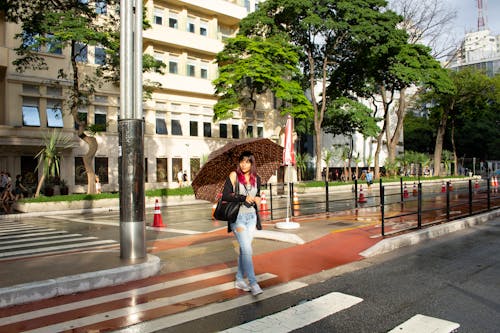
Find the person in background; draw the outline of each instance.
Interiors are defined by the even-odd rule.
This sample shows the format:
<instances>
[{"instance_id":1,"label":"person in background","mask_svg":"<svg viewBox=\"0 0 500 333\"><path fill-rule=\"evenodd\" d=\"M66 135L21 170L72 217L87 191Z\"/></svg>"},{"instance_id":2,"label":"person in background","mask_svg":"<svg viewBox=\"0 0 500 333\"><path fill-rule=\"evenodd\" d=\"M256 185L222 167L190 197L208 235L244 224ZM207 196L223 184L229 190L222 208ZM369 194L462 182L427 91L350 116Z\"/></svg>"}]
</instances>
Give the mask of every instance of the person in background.
<instances>
[{"instance_id":1,"label":"person in background","mask_svg":"<svg viewBox=\"0 0 500 333\"><path fill-rule=\"evenodd\" d=\"M179 169L178 173L177 174L177 178L179 186L180 187L182 187L184 182L183 179L183 174L182 170Z\"/></svg>"},{"instance_id":2,"label":"person in background","mask_svg":"<svg viewBox=\"0 0 500 333\"><path fill-rule=\"evenodd\" d=\"M96 188L96 192L97 194L101 194L102 193L102 189L101 184L99 178L100 177L96 175L95 178L95 182L96 182L95 186Z\"/></svg>"},{"instance_id":3,"label":"person in background","mask_svg":"<svg viewBox=\"0 0 500 333\"><path fill-rule=\"evenodd\" d=\"M16 174L15 189L14 187L15 200L17 200L28 196L29 192L22 182L22 177L19 173L17 176Z\"/></svg>"},{"instance_id":4,"label":"person in background","mask_svg":"<svg viewBox=\"0 0 500 333\"><path fill-rule=\"evenodd\" d=\"M373 182L373 174L371 170L369 168L366 174L366 180L368 189L370 189Z\"/></svg>"}]
</instances>

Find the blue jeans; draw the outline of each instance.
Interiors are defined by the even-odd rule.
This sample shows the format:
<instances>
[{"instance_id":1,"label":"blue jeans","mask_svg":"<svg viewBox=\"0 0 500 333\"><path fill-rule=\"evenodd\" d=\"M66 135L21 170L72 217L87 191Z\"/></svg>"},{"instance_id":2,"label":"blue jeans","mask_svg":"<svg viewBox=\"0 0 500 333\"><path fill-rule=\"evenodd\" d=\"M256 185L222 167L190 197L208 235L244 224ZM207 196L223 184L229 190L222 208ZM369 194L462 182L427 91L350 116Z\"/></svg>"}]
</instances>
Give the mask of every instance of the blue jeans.
<instances>
[{"instance_id":1,"label":"blue jeans","mask_svg":"<svg viewBox=\"0 0 500 333\"><path fill-rule=\"evenodd\" d=\"M251 285L257 283L254 270L252 258L252 242L256 228L256 221L257 223L256 213L239 213L235 222L231 224L231 229L235 235L239 244L238 269L236 275L236 280L241 280L246 276L250 284Z\"/></svg>"}]
</instances>

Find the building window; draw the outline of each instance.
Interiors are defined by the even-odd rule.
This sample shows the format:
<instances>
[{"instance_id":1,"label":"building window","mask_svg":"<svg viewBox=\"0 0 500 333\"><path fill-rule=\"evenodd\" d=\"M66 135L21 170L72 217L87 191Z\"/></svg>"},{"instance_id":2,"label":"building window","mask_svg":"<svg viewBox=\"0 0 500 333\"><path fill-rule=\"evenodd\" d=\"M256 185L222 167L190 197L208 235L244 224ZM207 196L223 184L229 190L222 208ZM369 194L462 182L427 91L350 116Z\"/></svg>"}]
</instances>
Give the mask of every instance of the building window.
<instances>
[{"instance_id":1,"label":"building window","mask_svg":"<svg viewBox=\"0 0 500 333\"><path fill-rule=\"evenodd\" d=\"M23 97L23 104L22 108L23 120L23 126L40 127L39 103L39 99L32 97Z\"/></svg>"},{"instance_id":2,"label":"building window","mask_svg":"<svg viewBox=\"0 0 500 333\"><path fill-rule=\"evenodd\" d=\"M74 162L75 168L75 185L84 185L88 184L87 175L82 157L75 157L75 164Z\"/></svg>"},{"instance_id":3,"label":"building window","mask_svg":"<svg viewBox=\"0 0 500 333\"><path fill-rule=\"evenodd\" d=\"M239 137L239 126L237 124L233 124L232 127L232 138L238 139Z\"/></svg>"},{"instance_id":4,"label":"building window","mask_svg":"<svg viewBox=\"0 0 500 333\"><path fill-rule=\"evenodd\" d=\"M178 27L178 14L173 12L170 12L169 15L169 27L177 29Z\"/></svg>"},{"instance_id":5,"label":"building window","mask_svg":"<svg viewBox=\"0 0 500 333\"><path fill-rule=\"evenodd\" d=\"M190 121L190 136L198 136L198 122L196 121Z\"/></svg>"},{"instance_id":6,"label":"building window","mask_svg":"<svg viewBox=\"0 0 500 333\"><path fill-rule=\"evenodd\" d=\"M191 62L187 64L187 75L191 77L195 77L196 75L196 67L194 63Z\"/></svg>"},{"instance_id":7,"label":"building window","mask_svg":"<svg viewBox=\"0 0 500 333\"><path fill-rule=\"evenodd\" d=\"M188 17L187 26L187 31L191 33L195 33L195 19L191 17Z\"/></svg>"},{"instance_id":8,"label":"building window","mask_svg":"<svg viewBox=\"0 0 500 333\"><path fill-rule=\"evenodd\" d=\"M167 170L168 172L167 163L167 158L157 158L156 161L156 176L157 182L167 182Z\"/></svg>"},{"instance_id":9,"label":"building window","mask_svg":"<svg viewBox=\"0 0 500 333\"><path fill-rule=\"evenodd\" d=\"M172 119L171 122L171 127L172 135L182 135L182 129L181 124L179 119Z\"/></svg>"},{"instance_id":10,"label":"building window","mask_svg":"<svg viewBox=\"0 0 500 333\"><path fill-rule=\"evenodd\" d=\"M109 183L108 174L108 158L106 157L95 157L94 162L94 167L96 175L97 176L99 176L99 180L101 184L107 184Z\"/></svg>"},{"instance_id":11,"label":"building window","mask_svg":"<svg viewBox=\"0 0 500 333\"><path fill-rule=\"evenodd\" d=\"M154 8L154 23L158 25L163 25L163 10L160 8Z\"/></svg>"},{"instance_id":12,"label":"building window","mask_svg":"<svg viewBox=\"0 0 500 333\"><path fill-rule=\"evenodd\" d=\"M54 36L49 34L47 37L48 41L46 45L46 52L49 53L53 54L57 54L61 55L62 53L61 43L53 37Z\"/></svg>"},{"instance_id":13,"label":"building window","mask_svg":"<svg viewBox=\"0 0 500 333\"><path fill-rule=\"evenodd\" d=\"M106 131L107 120L107 116L106 107L104 106L95 106L94 122L97 130L100 131Z\"/></svg>"},{"instance_id":14,"label":"building window","mask_svg":"<svg viewBox=\"0 0 500 333\"><path fill-rule=\"evenodd\" d=\"M251 138L253 137L253 125L247 125L246 137Z\"/></svg>"},{"instance_id":15,"label":"building window","mask_svg":"<svg viewBox=\"0 0 500 333\"><path fill-rule=\"evenodd\" d=\"M96 3L96 13L99 14L103 14L103 15L107 13L107 4L105 0L97 0Z\"/></svg>"},{"instance_id":16,"label":"building window","mask_svg":"<svg viewBox=\"0 0 500 333\"><path fill-rule=\"evenodd\" d=\"M47 107L46 111L47 119L47 127L54 127L61 128L64 126L63 122L63 118L61 108L61 100L50 99L48 100L47 101Z\"/></svg>"},{"instance_id":17,"label":"building window","mask_svg":"<svg viewBox=\"0 0 500 333\"><path fill-rule=\"evenodd\" d=\"M155 60L163 62L164 58L164 53L162 52L155 51L153 55L154 59L157 59Z\"/></svg>"},{"instance_id":18,"label":"building window","mask_svg":"<svg viewBox=\"0 0 500 333\"><path fill-rule=\"evenodd\" d=\"M257 136L260 138L262 138L264 133L264 130L262 126L258 126L257 129Z\"/></svg>"},{"instance_id":19,"label":"building window","mask_svg":"<svg viewBox=\"0 0 500 333\"><path fill-rule=\"evenodd\" d=\"M167 125L166 127L166 122L165 117L166 119L166 114L163 112L156 112L156 134L168 134Z\"/></svg>"},{"instance_id":20,"label":"building window","mask_svg":"<svg viewBox=\"0 0 500 333\"><path fill-rule=\"evenodd\" d=\"M95 47L94 59L94 63L98 65L105 65L106 63L106 54L104 48L100 47Z\"/></svg>"},{"instance_id":21,"label":"building window","mask_svg":"<svg viewBox=\"0 0 500 333\"><path fill-rule=\"evenodd\" d=\"M177 175L178 173L183 171L182 164L182 158L172 158L172 180L173 178L176 182L178 178Z\"/></svg>"},{"instance_id":22,"label":"building window","mask_svg":"<svg viewBox=\"0 0 500 333\"><path fill-rule=\"evenodd\" d=\"M24 84L23 83L22 88L23 93L39 95L39 87L38 85ZM38 106L38 103L37 104Z\"/></svg>"},{"instance_id":23,"label":"building window","mask_svg":"<svg viewBox=\"0 0 500 333\"><path fill-rule=\"evenodd\" d=\"M50 96L55 96L59 97L62 96L62 88L60 87L54 87L48 86L47 89L47 95Z\"/></svg>"},{"instance_id":24,"label":"building window","mask_svg":"<svg viewBox=\"0 0 500 333\"><path fill-rule=\"evenodd\" d=\"M178 74L178 61L177 57L170 57L169 60L169 73L172 74Z\"/></svg>"},{"instance_id":25,"label":"building window","mask_svg":"<svg viewBox=\"0 0 500 333\"><path fill-rule=\"evenodd\" d=\"M204 121L203 126L204 137L211 137L211 123L209 122L205 122Z\"/></svg>"},{"instance_id":26,"label":"building window","mask_svg":"<svg viewBox=\"0 0 500 333\"><path fill-rule=\"evenodd\" d=\"M227 124L219 124L219 130L221 139L222 138L227 138Z\"/></svg>"},{"instance_id":27,"label":"building window","mask_svg":"<svg viewBox=\"0 0 500 333\"><path fill-rule=\"evenodd\" d=\"M208 34L208 22L203 20L200 23L200 35L203 36L207 36Z\"/></svg>"},{"instance_id":28,"label":"building window","mask_svg":"<svg viewBox=\"0 0 500 333\"><path fill-rule=\"evenodd\" d=\"M208 65L204 64L203 63L200 67L200 77L204 79L207 79L208 77Z\"/></svg>"}]
</instances>

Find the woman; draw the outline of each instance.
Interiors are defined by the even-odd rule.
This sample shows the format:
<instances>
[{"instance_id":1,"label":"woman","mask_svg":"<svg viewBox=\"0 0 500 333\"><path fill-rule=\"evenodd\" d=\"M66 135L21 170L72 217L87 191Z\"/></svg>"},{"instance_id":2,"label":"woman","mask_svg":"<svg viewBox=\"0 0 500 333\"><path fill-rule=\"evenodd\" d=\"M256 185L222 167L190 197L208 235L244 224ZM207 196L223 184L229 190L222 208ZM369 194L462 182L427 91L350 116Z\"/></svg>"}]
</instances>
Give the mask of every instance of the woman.
<instances>
[{"instance_id":1,"label":"woman","mask_svg":"<svg viewBox=\"0 0 500 333\"><path fill-rule=\"evenodd\" d=\"M241 203L238 215L235 221L228 221L228 232L233 232L239 244L238 268L236 273L235 288L251 292L255 296L263 292L257 281L254 270L252 256L252 242L255 229L262 229L258 220L257 208L261 201L260 192L261 179L256 172L256 164L254 155L249 151L245 151L240 155L237 170L231 172L225 183L222 195L222 200L229 201L238 201ZM248 283L244 280L245 276L248 280Z\"/></svg>"}]
</instances>

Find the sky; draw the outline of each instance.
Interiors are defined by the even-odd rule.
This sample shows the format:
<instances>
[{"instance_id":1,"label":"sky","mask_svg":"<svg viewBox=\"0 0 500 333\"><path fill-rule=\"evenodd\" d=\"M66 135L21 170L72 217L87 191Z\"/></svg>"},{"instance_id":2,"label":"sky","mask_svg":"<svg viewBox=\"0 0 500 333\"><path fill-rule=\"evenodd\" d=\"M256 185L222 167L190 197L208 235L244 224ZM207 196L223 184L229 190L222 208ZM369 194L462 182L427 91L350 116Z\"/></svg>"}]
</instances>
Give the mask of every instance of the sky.
<instances>
[{"instance_id":1,"label":"sky","mask_svg":"<svg viewBox=\"0 0 500 333\"><path fill-rule=\"evenodd\" d=\"M447 0L448 3L457 10L457 17L454 24L454 32L457 37L463 36L466 32L476 31L478 18L477 0ZM483 15L486 19L487 26L494 35L500 34L500 0L483 0L483 7L487 7L483 11Z\"/></svg>"}]
</instances>

